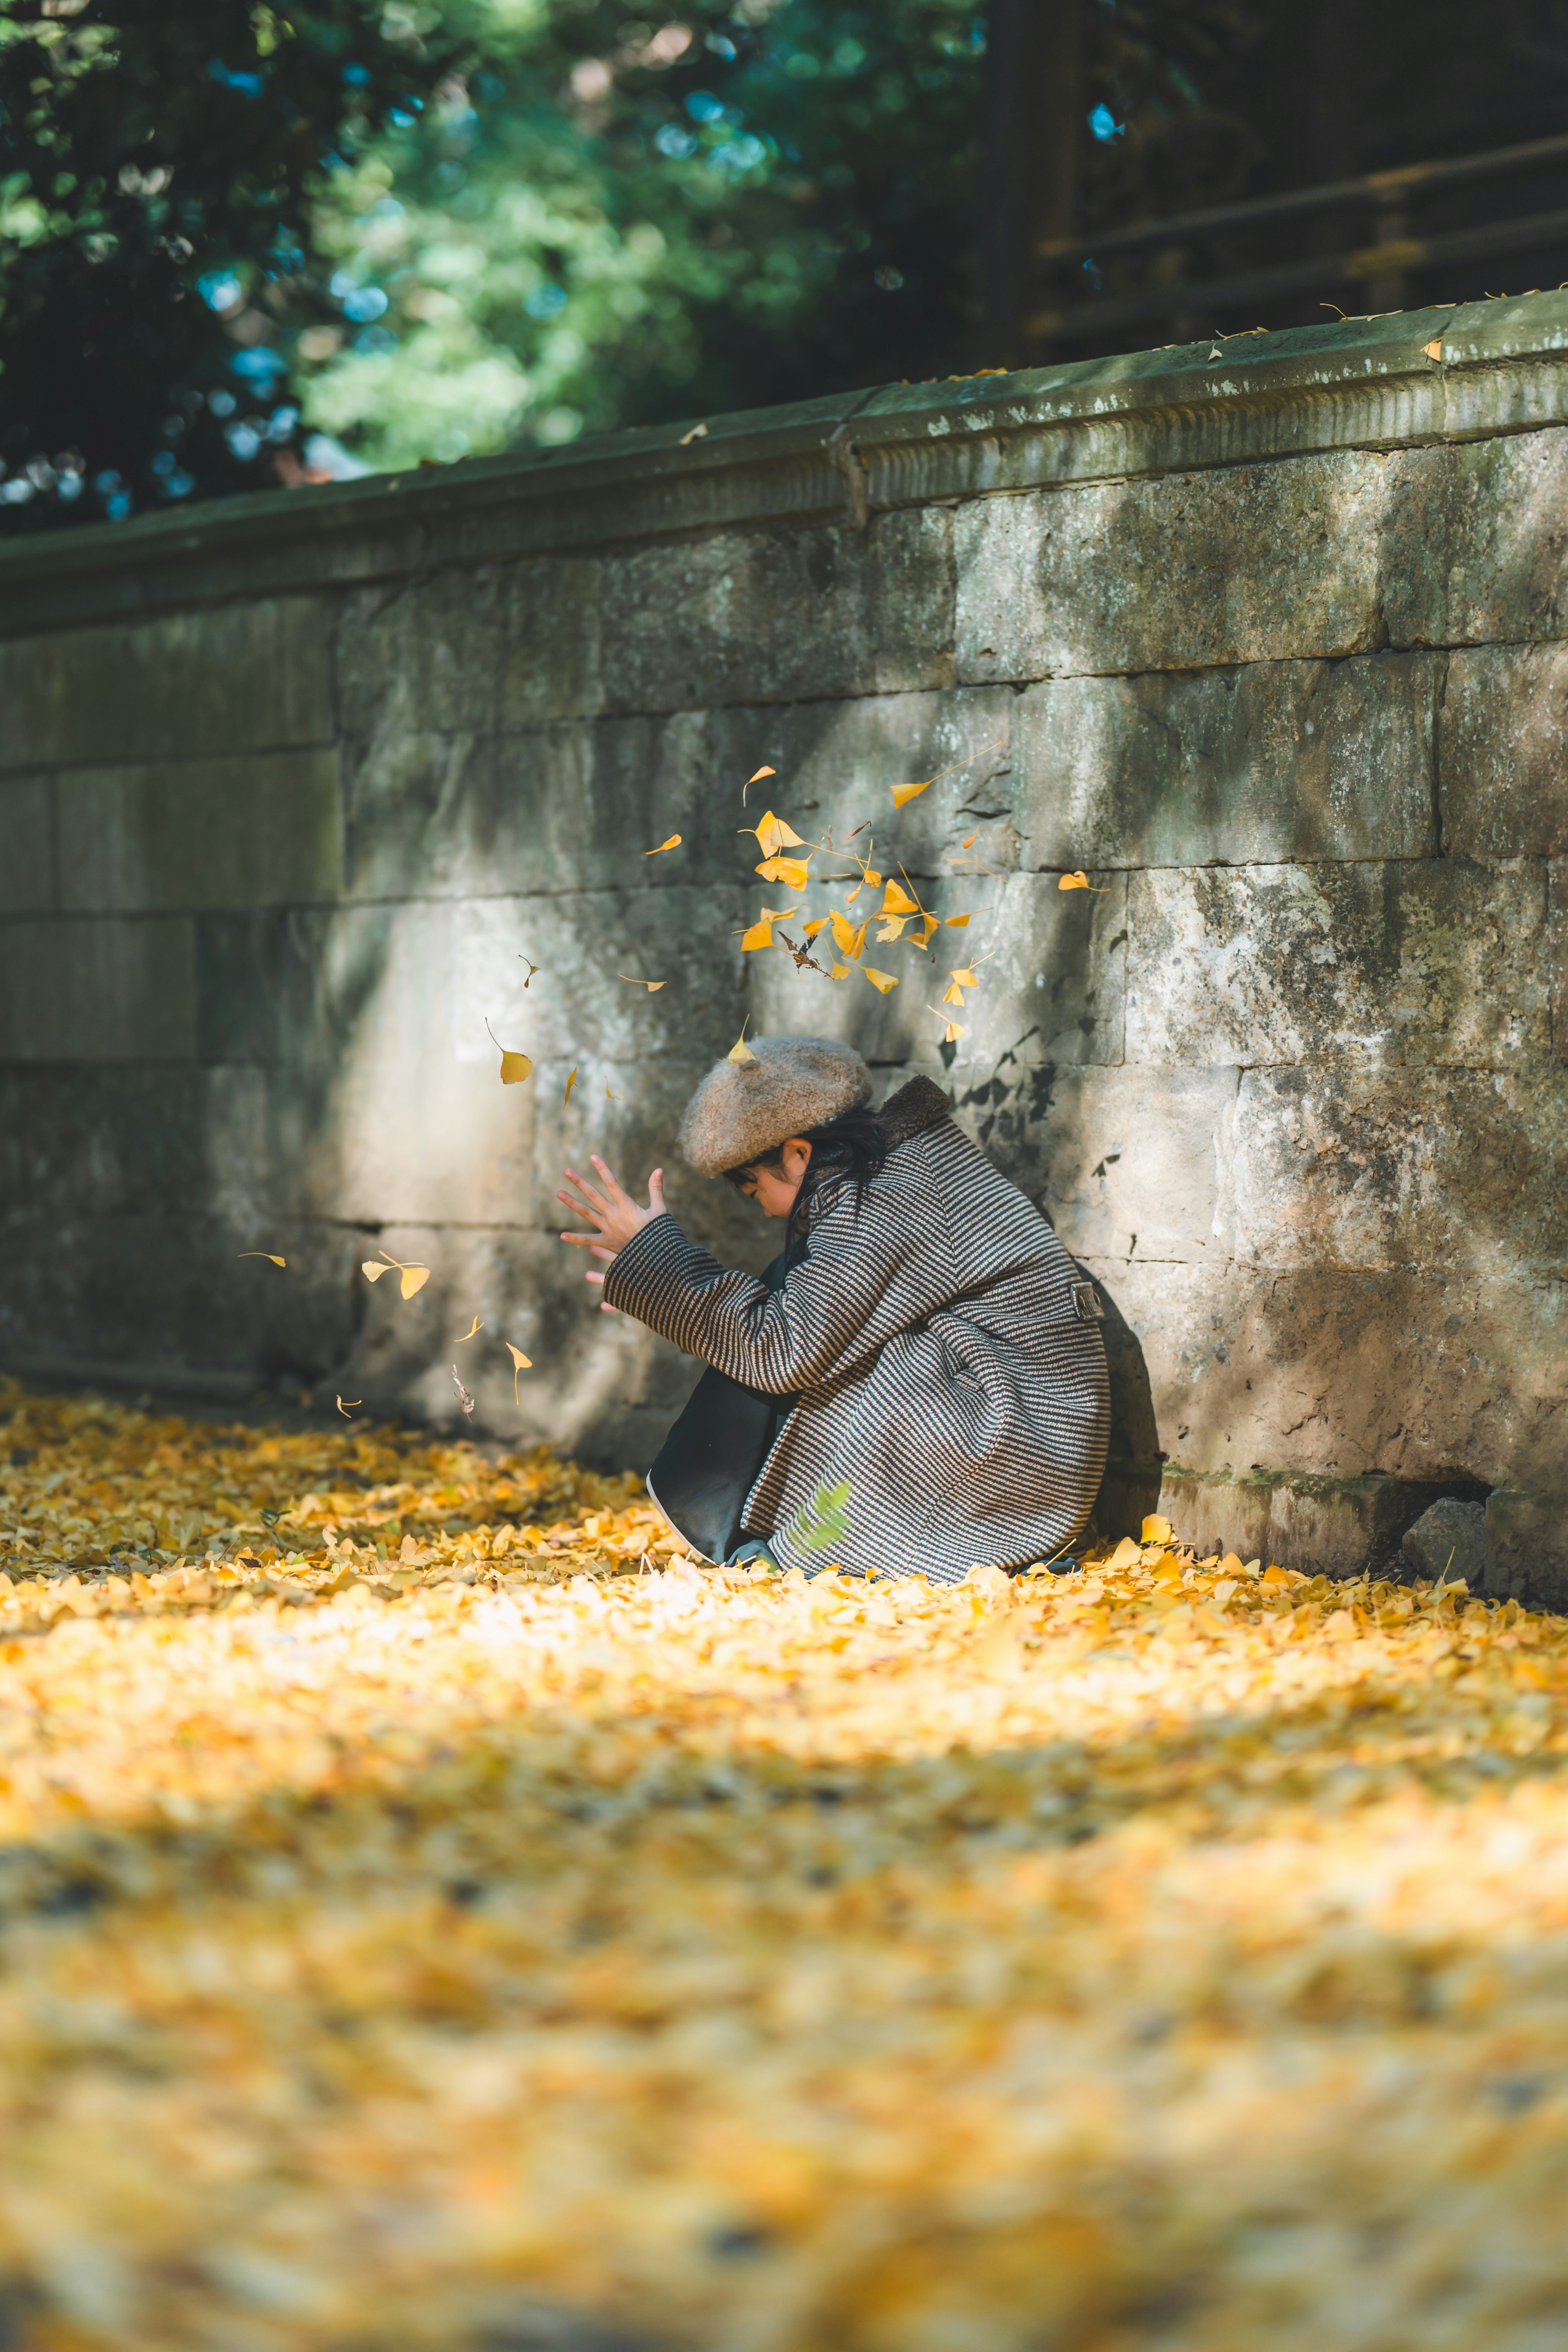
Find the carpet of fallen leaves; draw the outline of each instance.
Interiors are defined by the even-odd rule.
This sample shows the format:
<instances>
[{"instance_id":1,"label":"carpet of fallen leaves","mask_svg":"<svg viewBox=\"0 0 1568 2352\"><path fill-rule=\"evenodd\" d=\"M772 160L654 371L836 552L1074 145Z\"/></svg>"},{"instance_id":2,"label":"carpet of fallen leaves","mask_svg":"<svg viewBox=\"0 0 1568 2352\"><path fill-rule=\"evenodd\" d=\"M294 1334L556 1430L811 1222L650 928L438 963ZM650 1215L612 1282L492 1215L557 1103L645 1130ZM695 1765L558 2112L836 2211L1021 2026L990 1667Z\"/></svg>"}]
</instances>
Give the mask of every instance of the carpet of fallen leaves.
<instances>
[{"instance_id":1,"label":"carpet of fallen leaves","mask_svg":"<svg viewBox=\"0 0 1568 2352\"><path fill-rule=\"evenodd\" d=\"M388 1429L289 1435L11 1392L0 1443L0 2342L32 2352L1561 2352L1568 2324L1568 1622L1441 1589L1323 1582L1154 1540L1016 1582L985 1570L960 1588L717 1571L689 1563L628 1482Z\"/></svg>"}]
</instances>

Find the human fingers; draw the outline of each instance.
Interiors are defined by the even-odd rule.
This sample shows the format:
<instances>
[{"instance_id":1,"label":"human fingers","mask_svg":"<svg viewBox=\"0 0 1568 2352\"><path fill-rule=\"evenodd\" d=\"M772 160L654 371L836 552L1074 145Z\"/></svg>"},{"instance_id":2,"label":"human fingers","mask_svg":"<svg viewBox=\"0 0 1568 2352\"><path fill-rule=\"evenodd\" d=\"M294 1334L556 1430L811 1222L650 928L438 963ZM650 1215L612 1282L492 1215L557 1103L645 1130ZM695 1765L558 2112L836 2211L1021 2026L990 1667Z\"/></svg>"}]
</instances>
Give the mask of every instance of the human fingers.
<instances>
[{"instance_id":1,"label":"human fingers","mask_svg":"<svg viewBox=\"0 0 1568 2352\"><path fill-rule=\"evenodd\" d=\"M596 1210L607 1215L611 1213L611 1204L594 1184L569 1168L563 1171L564 1180L573 1186L584 1201L593 1203Z\"/></svg>"},{"instance_id":2,"label":"human fingers","mask_svg":"<svg viewBox=\"0 0 1568 2352\"><path fill-rule=\"evenodd\" d=\"M629 1196L626 1193L615 1173L605 1160L596 1154L590 1156L612 1202L618 1205L630 1205Z\"/></svg>"},{"instance_id":3,"label":"human fingers","mask_svg":"<svg viewBox=\"0 0 1568 2352\"><path fill-rule=\"evenodd\" d=\"M584 1246L596 1250L601 1250L600 1236L596 1234L563 1232L558 1236L562 1241L575 1245Z\"/></svg>"},{"instance_id":4,"label":"human fingers","mask_svg":"<svg viewBox=\"0 0 1568 2352\"><path fill-rule=\"evenodd\" d=\"M569 1193L562 1190L555 1194L558 1202L571 1213L592 1219L602 1230L609 1222L612 1213L606 1204L599 1203L581 1193Z\"/></svg>"},{"instance_id":5,"label":"human fingers","mask_svg":"<svg viewBox=\"0 0 1568 2352\"><path fill-rule=\"evenodd\" d=\"M665 1213L662 1169L657 1169L651 1172L648 1181L648 1195L650 1211L657 1214Z\"/></svg>"}]
</instances>

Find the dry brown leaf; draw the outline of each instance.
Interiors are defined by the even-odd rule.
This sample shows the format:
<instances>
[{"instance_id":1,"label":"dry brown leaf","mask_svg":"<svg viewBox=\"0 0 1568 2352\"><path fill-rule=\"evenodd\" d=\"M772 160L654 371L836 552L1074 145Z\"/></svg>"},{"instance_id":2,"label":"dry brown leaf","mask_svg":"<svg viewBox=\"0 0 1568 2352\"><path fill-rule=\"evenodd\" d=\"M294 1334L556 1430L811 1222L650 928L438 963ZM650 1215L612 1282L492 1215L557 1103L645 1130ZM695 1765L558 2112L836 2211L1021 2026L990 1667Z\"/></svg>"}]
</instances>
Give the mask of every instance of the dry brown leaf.
<instances>
[{"instance_id":1,"label":"dry brown leaf","mask_svg":"<svg viewBox=\"0 0 1568 2352\"><path fill-rule=\"evenodd\" d=\"M475 1405L475 1401L463 1384L457 1367L454 1362L450 1368L460 1408L465 1416L471 1417Z\"/></svg>"}]
</instances>

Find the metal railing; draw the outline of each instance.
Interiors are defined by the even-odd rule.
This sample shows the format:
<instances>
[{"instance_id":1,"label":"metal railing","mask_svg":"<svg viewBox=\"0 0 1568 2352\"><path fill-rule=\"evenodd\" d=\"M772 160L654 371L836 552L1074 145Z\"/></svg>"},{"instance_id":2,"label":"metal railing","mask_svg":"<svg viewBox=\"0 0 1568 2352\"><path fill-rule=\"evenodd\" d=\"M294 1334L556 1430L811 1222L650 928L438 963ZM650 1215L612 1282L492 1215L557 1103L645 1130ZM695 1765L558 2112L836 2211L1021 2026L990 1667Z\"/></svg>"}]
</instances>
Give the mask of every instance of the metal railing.
<instances>
[{"instance_id":1,"label":"metal railing","mask_svg":"<svg viewBox=\"0 0 1568 2352\"><path fill-rule=\"evenodd\" d=\"M1043 278L1144 250L1178 268L1157 282L1035 312L1024 323L1031 342L1078 341L1166 317L1206 320L1215 313L1314 289L1363 289L1381 308L1401 307L1401 282L1414 270L1479 261L1568 245L1568 206L1483 222L1421 236L1409 233L1408 208L1429 193L1521 170L1568 163L1568 133L1453 160L1416 164L1108 231L1095 238L1049 241L1036 247L1035 259ZM1375 215L1373 242L1195 278L1181 268L1187 248L1227 235L1359 208Z\"/></svg>"}]
</instances>

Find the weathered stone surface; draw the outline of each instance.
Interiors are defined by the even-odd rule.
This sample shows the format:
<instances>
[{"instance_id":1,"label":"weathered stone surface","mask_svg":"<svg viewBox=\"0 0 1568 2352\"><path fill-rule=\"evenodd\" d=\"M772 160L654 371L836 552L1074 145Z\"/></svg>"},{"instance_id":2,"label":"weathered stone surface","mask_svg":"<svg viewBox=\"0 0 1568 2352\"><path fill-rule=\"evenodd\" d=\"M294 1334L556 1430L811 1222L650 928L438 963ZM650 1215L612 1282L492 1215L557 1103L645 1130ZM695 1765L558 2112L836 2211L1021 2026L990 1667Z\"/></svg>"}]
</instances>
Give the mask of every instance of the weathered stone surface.
<instances>
[{"instance_id":1,"label":"weathered stone surface","mask_svg":"<svg viewBox=\"0 0 1568 2352\"><path fill-rule=\"evenodd\" d=\"M1568 1155L1568 1076L1554 1065L1515 1075L1464 1069L1366 1070L1342 1066L1254 1070L1243 1076L1235 1116L1234 1248L1242 1261L1279 1268L1436 1266L1505 1276L1512 1267L1568 1267L1568 1200L1555 1173Z\"/></svg>"},{"instance_id":2,"label":"weathered stone surface","mask_svg":"<svg viewBox=\"0 0 1568 2352\"><path fill-rule=\"evenodd\" d=\"M1568 1609L1568 1487L1547 1473L1533 1489L1499 1488L1489 1496L1486 1506L1487 1593L1493 1598L1515 1598L1561 1612Z\"/></svg>"},{"instance_id":3,"label":"weathered stone surface","mask_svg":"<svg viewBox=\"0 0 1568 2352\"><path fill-rule=\"evenodd\" d=\"M45 777L28 777L0 786L0 840L5 845L5 856L0 861L0 913L29 913L47 911L57 904L53 798L50 780Z\"/></svg>"},{"instance_id":4,"label":"weathered stone surface","mask_svg":"<svg viewBox=\"0 0 1568 2352\"><path fill-rule=\"evenodd\" d=\"M1297 656L1337 656L1368 650L1381 642L1377 535L1385 503L1387 459L1358 452L966 502L956 510L954 546L958 577L955 673L959 683L1150 669L1180 670Z\"/></svg>"},{"instance_id":5,"label":"weathered stone surface","mask_svg":"<svg viewBox=\"0 0 1568 2352\"><path fill-rule=\"evenodd\" d=\"M1568 857L1552 860L1548 868L1548 961L1552 1050L1556 1060L1568 1063Z\"/></svg>"},{"instance_id":6,"label":"weathered stone surface","mask_svg":"<svg viewBox=\"0 0 1568 2352\"><path fill-rule=\"evenodd\" d=\"M0 1074L0 1214L18 1227L40 1213L62 1222L109 1217L216 1217L247 1232L288 1212L290 1175L268 1159L264 1087L258 1072L134 1065L116 1066L14 1068Z\"/></svg>"},{"instance_id":7,"label":"weathered stone surface","mask_svg":"<svg viewBox=\"0 0 1568 2352\"><path fill-rule=\"evenodd\" d=\"M1468 856L1554 856L1568 852L1568 646L1548 644L1458 648L1448 656L1438 740L1438 770L1445 845L1450 854Z\"/></svg>"},{"instance_id":8,"label":"weathered stone surface","mask_svg":"<svg viewBox=\"0 0 1568 2352\"><path fill-rule=\"evenodd\" d=\"M1195 1470L1244 1472L1250 1467L1336 1475L1384 1474L1447 1488L1466 1482L1551 1483L1561 1457L1562 1364L1568 1338L1568 1292L1521 1271L1502 1279L1419 1269L1280 1272L1243 1267L1091 1261L1090 1269L1142 1347L1161 1451Z\"/></svg>"},{"instance_id":9,"label":"weathered stone surface","mask_svg":"<svg viewBox=\"0 0 1568 2352\"><path fill-rule=\"evenodd\" d=\"M1383 525L1383 602L1389 641L1396 646L1474 644L1560 637L1568 633L1568 439L1556 426L1543 431L1500 434L1395 453L1389 460L1389 497Z\"/></svg>"},{"instance_id":10,"label":"weathered stone surface","mask_svg":"<svg viewBox=\"0 0 1568 2352\"><path fill-rule=\"evenodd\" d=\"M1289 1064L1329 1058L1411 1065L1509 1068L1545 1055L1549 1046L1544 868L1539 861L1445 860L1150 872L1132 876L1129 891L1128 1060L1185 1063Z\"/></svg>"},{"instance_id":11,"label":"weathered stone surface","mask_svg":"<svg viewBox=\"0 0 1568 2352\"><path fill-rule=\"evenodd\" d=\"M176 614L149 623L22 638L0 644L0 767L16 769L181 756L195 757L325 741L331 733L325 604L316 597L292 597Z\"/></svg>"},{"instance_id":12,"label":"weathered stone surface","mask_svg":"<svg viewBox=\"0 0 1568 2352\"><path fill-rule=\"evenodd\" d=\"M1257 662L1230 669L1056 679L1030 687L1018 702L1015 725L1020 853L1024 865L1066 870L1093 866L1168 866L1433 856L1436 849L1432 786L1435 657L1372 656L1347 661Z\"/></svg>"},{"instance_id":13,"label":"weathered stone surface","mask_svg":"<svg viewBox=\"0 0 1568 2352\"><path fill-rule=\"evenodd\" d=\"M1401 1544L1401 1555L1411 1571L1421 1578L1467 1583L1472 1591L1484 1591L1487 1565L1485 1506L1479 1502L1445 1496L1433 1503L1405 1532Z\"/></svg>"},{"instance_id":14,"label":"weathered stone surface","mask_svg":"<svg viewBox=\"0 0 1568 2352\"><path fill-rule=\"evenodd\" d=\"M21 919L6 924L2 936L8 966L5 989L0 992L0 1063L185 1061L194 1057L195 1040L195 937L189 919L127 919L107 917L89 919Z\"/></svg>"},{"instance_id":15,"label":"weathered stone surface","mask_svg":"<svg viewBox=\"0 0 1568 2352\"><path fill-rule=\"evenodd\" d=\"M153 763L70 771L58 782L61 901L70 910L171 911L321 902L335 898L342 880L342 803L337 751L323 749L226 760Z\"/></svg>"},{"instance_id":16,"label":"weathered stone surface","mask_svg":"<svg viewBox=\"0 0 1568 2352\"><path fill-rule=\"evenodd\" d=\"M952 586L948 511L919 508L875 517L863 532L837 525L749 535L723 534L631 551L607 572L604 593L606 707L631 713L948 686L952 678Z\"/></svg>"},{"instance_id":17,"label":"weathered stone surface","mask_svg":"<svg viewBox=\"0 0 1568 2352\"><path fill-rule=\"evenodd\" d=\"M1399 1553L1403 1533L1432 1502L1433 1486L1381 1475L1342 1478L1279 1475L1252 1470L1237 1475L1198 1474L1167 1463L1161 1480L1159 1507L1179 1531L1210 1552L1233 1552L1244 1562L1276 1563L1339 1579L1355 1578L1369 1569L1389 1575L1409 1572Z\"/></svg>"},{"instance_id":18,"label":"weathered stone surface","mask_svg":"<svg viewBox=\"0 0 1568 2352\"><path fill-rule=\"evenodd\" d=\"M489 730L593 714L599 703L598 567L589 560L567 558L560 561L447 570L397 587L362 590L348 601L337 632L337 671L342 726L354 740L393 744L408 732L482 734Z\"/></svg>"}]
</instances>

